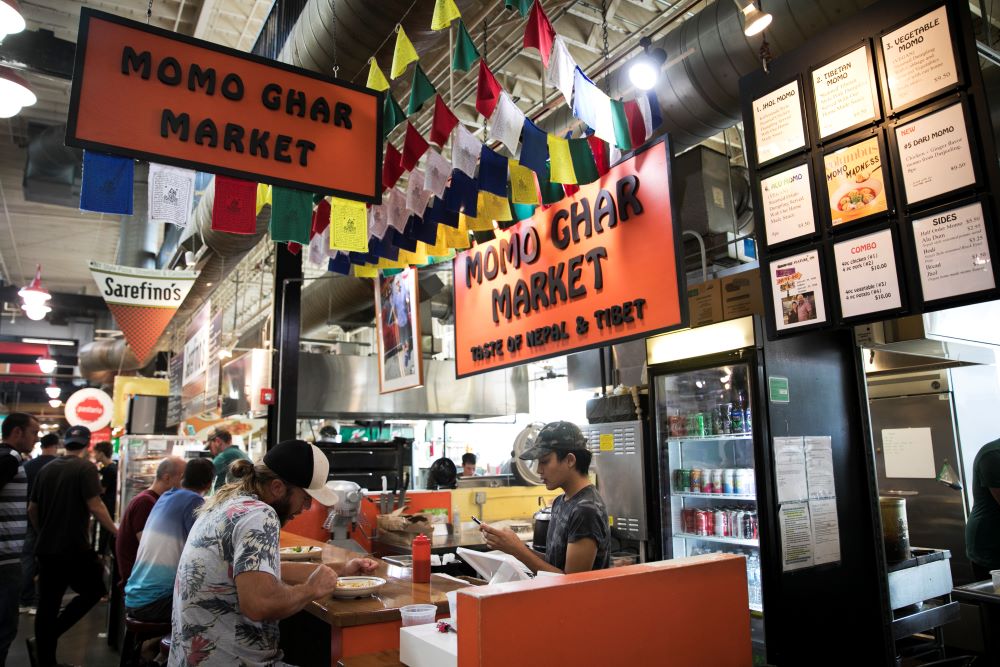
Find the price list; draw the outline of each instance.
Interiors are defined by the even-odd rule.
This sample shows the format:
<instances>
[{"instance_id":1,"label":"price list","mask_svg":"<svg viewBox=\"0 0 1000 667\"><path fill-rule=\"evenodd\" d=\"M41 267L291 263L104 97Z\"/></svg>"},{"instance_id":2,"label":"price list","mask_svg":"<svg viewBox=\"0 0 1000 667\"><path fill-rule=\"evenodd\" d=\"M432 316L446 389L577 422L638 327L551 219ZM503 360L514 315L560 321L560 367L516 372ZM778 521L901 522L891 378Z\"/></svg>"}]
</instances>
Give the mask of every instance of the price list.
<instances>
[{"instance_id":1,"label":"price list","mask_svg":"<svg viewBox=\"0 0 1000 667\"><path fill-rule=\"evenodd\" d=\"M943 6L883 36L881 40L891 105L897 108L954 85L959 81L946 6Z\"/></svg>"},{"instance_id":2,"label":"price list","mask_svg":"<svg viewBox=\"0 0 1000 667\"><path fill-rule=\"evenodd\" d=\"M896 128L896 136L906 198L909 205L950 192L974 185L975 178L963 107L960 102L928 115Z\"/></svg>"},{"instance_id":3,"label":"price list","mask_svg":"<svg viewBox=\"0 0 1000 667\"><path fill-rule=\"evenodd\" d=\"M913 220L913 229L924 301L931 301L995 288L991 255L986 236L983 207L981 203L977 202L934 215Z\"/></svg>"},{"instance_id":4,"label":"price list","mask_svg":"<svg viewBox=\"0 0 1000 667\"><path fill-rule=\"evenodd\" d=\"M764 206L764 214L767 243L771 245L814 233L815 227L813 200L808 165L804 164L761 180L761 190Z\"/></svg>"},{"instance_id":5,"label":"price list","mask_svg":"<svg viewBox=\"0 0 1000 667\"><path fill-rule=\"evenodd\" d=\"M834 249L842 318L848 318L898 308L902 306L892 232L887 229L882 231L835 244Z\"/></svg>"}]
</instances>

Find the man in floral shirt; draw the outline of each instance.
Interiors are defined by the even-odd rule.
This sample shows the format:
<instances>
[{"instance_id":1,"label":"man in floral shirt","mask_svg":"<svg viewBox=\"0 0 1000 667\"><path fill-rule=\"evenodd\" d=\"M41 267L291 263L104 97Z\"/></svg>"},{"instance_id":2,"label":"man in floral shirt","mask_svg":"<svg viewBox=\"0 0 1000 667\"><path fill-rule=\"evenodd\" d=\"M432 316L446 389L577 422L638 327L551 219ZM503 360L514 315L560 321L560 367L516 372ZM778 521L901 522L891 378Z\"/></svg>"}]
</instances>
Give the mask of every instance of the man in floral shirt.
<instances>
[{"instance_id":1,"label":"man in floral shirt","mask_svg":"<svg viewBox=\"0 0 1000 667\"><path fill-rule=\"evenodd\" d=\"M297 613L313 600L329 595L335 588L338 575L330 566L305 563L281 563L279 557L279 534L282 524L310 506L313 499L330 507L338 498L326 485L329 468L328 460L321 450L303 441L289 440L274 446L256 466L248 461L236 461L230 470L236 480L220 489L200 509L180 559L174 592L169 667L242 665L247 667L282 666L278 621ZM354 559L341 566L340 575L372 572L377 565L372 559Z\"/></svg>"}]
</instances>

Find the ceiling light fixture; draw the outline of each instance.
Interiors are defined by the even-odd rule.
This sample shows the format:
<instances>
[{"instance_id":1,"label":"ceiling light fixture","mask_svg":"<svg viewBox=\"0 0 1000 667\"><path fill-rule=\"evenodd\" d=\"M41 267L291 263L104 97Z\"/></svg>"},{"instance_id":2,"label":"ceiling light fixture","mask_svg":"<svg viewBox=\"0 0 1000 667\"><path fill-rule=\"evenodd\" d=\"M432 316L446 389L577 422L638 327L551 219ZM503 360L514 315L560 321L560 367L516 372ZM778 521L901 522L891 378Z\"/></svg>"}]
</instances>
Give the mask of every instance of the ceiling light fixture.
<instances>
[{"instance_id":1,"label":"ceiling light fixture","mask_svg":"<svg viewBox=\"0 0 1000 667\"><path fill-rule=\"evenodd\" d=\"M41 267L39 263L36 267L36 273L34 279L26 286L19 290L18 295L22 300L21 308L29 319L36 321L44 319L51 309L46 303L51 298L51 294L41 286ZM2 99L2 93L0 93L0 99Z\"/></svg>"},{"instance_id":2,"label":"ceiling light fixture","mask_svg":"<svg viewBox=\"0 0 1000 667\"><path fill-rule=\"evenodd\" d=\"M61 388L55 385L51 385L45 388L45 392L50 399L56 399L60 397L61 393Z\"/></svg>"},{"instance_id":3,"label":"ceiling light fixture","mask_svg":"<svg viewBox=\"0 0 1000 667\"><path fill-rule=\"evenodd\" d=\"M56 398L49 400L49 405L53 408L58 408L62 406L62 402L59 398Z\"/></svg>"},{"instance_id":4,"label":"ceiling light fixture","mask_svg":"<svg viewBox=\"0 0 1000 667\"><path fill-rule=\"evenodd\" d=\"M36 362L40 370L43 374L52 374L56 369L57 365L57 361L48 357L38 357Z\"/></svg>"},{"instance_id":5,"label":"ceiling light fixture","mask_svg":"<svg viewBox=\"0 0 1000 667\"><path fill-rule=\"evenodd\" d=\"M76 345L76 342L72 340L39 338L26 337L22 337L21 342L28 344L33 344L53 346L63 346L72 347Z\"/></svg>"},{"instance_id":6,"label":"ceiling light fixture","mask_svg":"<svg viewBox=\"0 0 1000 667\"><path fill-rule=\"evenodd\" d=\"M9 67L0 66L0 118L10 118L16 115L25 107L34 105L37 101L37 97L32 91L27 81ZM4 0L0 0L0 7L5 7Z\"/></svg>"},{"instance_id":7,"label":"ceiling light fixture","mask_svg":"<svg viewBox=\"0 0 1000 667\"><path fill-rule=\"evenodd\" d=\"M0 41L9 34L15 34L24 30L26 25L17 0L0 0Z\"/></svg>"},{"instance_id":8,"label":"ceiling light fixture","mask_svg":"<svg viewBox=\"0 0 1000 667\"><path fill-rule=\"evenodd\" d=\"M649 37L641 37L639 44L644 51L628 65L628 77L633 86L641 90L650 90L654 88L659 78L660 70L666 59L666 52L661 48L651 48L652 42Z\"/></svg>"},{"instance_id":9,"label":"ceiling light fixture","mask_svg":"<svg viewBox=\"0 0 1000 667\"><path fill-rule=\"evenodd\" d=\"M741 7L740 0L734 0L738 9L744 14L744 34L749 37L758 34L768 27L773 19L772 15L757 8L756 0L749 0L746 5Z\"/></svg>"}]
</instances>

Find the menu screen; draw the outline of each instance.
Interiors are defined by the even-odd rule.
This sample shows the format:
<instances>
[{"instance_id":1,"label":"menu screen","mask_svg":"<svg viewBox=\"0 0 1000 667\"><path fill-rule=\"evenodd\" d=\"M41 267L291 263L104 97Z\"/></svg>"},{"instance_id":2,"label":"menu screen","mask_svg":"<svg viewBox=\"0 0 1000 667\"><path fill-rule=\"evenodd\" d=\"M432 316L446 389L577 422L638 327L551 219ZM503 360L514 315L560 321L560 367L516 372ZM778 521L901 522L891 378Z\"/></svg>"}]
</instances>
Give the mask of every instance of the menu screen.
<instances>
[{"instance_id":1,"label":"menu screen","mask_svg":"<svg viewBox=\"0 0 1000 667\"><path fill-rule=\"evenodd\" d=\"M840 131L877 118L877 97L872 85L873 80L866 46L861 46L848 54L812 71L812 77L815 109L821 138L826 138Z\"/></svg>"},{"instance_id":2,"label":"menu screen","mask_svg":"<svg viewBox=\"0 0 1000 667\"><path fill-rule=\"evenodd\" d=\"M924 301L931 301L991 289L995 286L991 256L986 236L984 211L981 203L977 202L913 221L913 233Z\"/></svg>"},{"instance_id":3,"label":"menu screen","mask_svg":"<svg viewBox=\"0 0 1000 667\"><path fill-rule=\"evenodd\" d=\"M767 243L771 245L810 234L815 233L815 223L813 201L808 165L804 164L773 175L760 181Z\"/></svg>"},{"instance_id":4,"label":"menu screen","mask_svg":"<svg viewBox=\"0 0 1000 667\"><path fill-rule=\"evenodd\" d=\"M895 130L904 187L907 203L912 204L975 184L976 179L973 167L964 111L961 102L924 116L904 125L900 125Z\"/></svg>"},{"instance_id":5,"label":"menu screen","mask_svg":"<svg viewBox=\"0 0 1000 667\"><path fill-rule=\"evenodd\" d=\"M801 254L775 261L770 264L770 275L776 327L778 331L796 328L821 323L827 320L821 275L821 268L818 251L812 250Z\"/></svg>"},{"instance_id":6,"label":"menu screen","mask_svg":"<svg viewBox=\"0 0 1000 667\"><path fill-rule=\"evenodd\" d=\"M833 245L842 318L850 318L876 312L896 309L902 306L895 256L892 232L887 229Z\"/></svg>"},{"instance_id":7,"label":"menu screen","mask_svg":"<svg viewBox=\"0 0 1000 667\"><path fill-rule=\"evenodd\" d=\"M757 162L760 164L805 146L805 135L800 102L800 94L798 80L794 80L786 85L771 92L764 96L753 101L754 128L757 151Z\"/></svg>"},{"instance_id":8,"label":"menu screen","mask_svg":"<svg viewBox=\"0 0 1000 667\"><path fill-rule=\"evenodd\" d=\"M885 212L888 208L881 150L878 138L872 137L824 156L827 199L824 205L829 207L833 227Z\"/></svg>"},{"instance_id":9,"label":"menu screen","mask_svg":"<svg viewBox=\"0 0 1000 667\"><path fill-rule=\"evenodd\" d=\"M883 36L881 40L891 107L898 108L956 84L959 80L946 7L943 6Z\"/></svg>"}]
</instances>

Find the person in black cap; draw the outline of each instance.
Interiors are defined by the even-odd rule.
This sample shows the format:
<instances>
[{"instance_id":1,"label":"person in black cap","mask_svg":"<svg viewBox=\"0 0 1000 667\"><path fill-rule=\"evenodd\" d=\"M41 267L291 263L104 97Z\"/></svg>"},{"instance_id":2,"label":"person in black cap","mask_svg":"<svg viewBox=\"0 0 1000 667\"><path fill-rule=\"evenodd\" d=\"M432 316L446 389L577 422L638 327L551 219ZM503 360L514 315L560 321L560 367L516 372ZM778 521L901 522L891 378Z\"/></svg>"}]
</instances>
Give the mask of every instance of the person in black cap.
<instances>
[{"instance_id":1,"label":"person in black cap","mask_svg":"<svg viewBox=\"0 0 1000 667\"><path fill-rule=\"evenodd\" d=\"M287 440L270 449L259 464L241 460L231 463L230 473L235 480L216 491L200 509L179 561L173 599L171 648L168 663L171 667L231 665L283 665L279 641L278 621L297 613L312 601L333 593L339 575L372 573L378 564L369 558L352 559L341 565L281 562L279 556L279 535L281 526L317 501L329 507L337 502L337 495L326 486L330 461L320 449L302 440Z\"/></svg>"},{"instance_id":2,"label":"person in black cap","mask_svg":"<svg viewBox=\"0 0 1000 667\"><path fill-rule=\"evenodd\" d=\"M524 460L538 459L538 473L549 491L560 487L564 493L555 499L547 532L545 559L529 548L511 529L498 529L485 524L480 527L488 547L513 555L534 572L541 571L569 573L608 568L609 562L609 540L610 534L607 510L603 500L595 487L589 481L588 474L592 456L585 437L576 425L563 421L548 423L538 434L534 446L519 457Z\"/></svg>"},{"instance_id":3,"label":"person in black cap","mask_svg":"<svg viewBox=\"0 0 1000 667\"><path fill-rule=\"evenodd\" d=\"M37 613L35 620L35 638L28 640L29 649L36 654L38 667L56 666L57 640L85 615L106 593L103 577L103 566L96 553L91 549L89 537L89 519L92 514L111 535L117 534L117 528L101 498L100 478L96 466L87 458L90 430L82 426L71 426L64 434L65 455L50 462L39 471L34 483L28 509L29 518L36 531L35 551L39 568ZM60 612L61 602L68 587L77 594Z\"/></svg>"}]
</instances>

